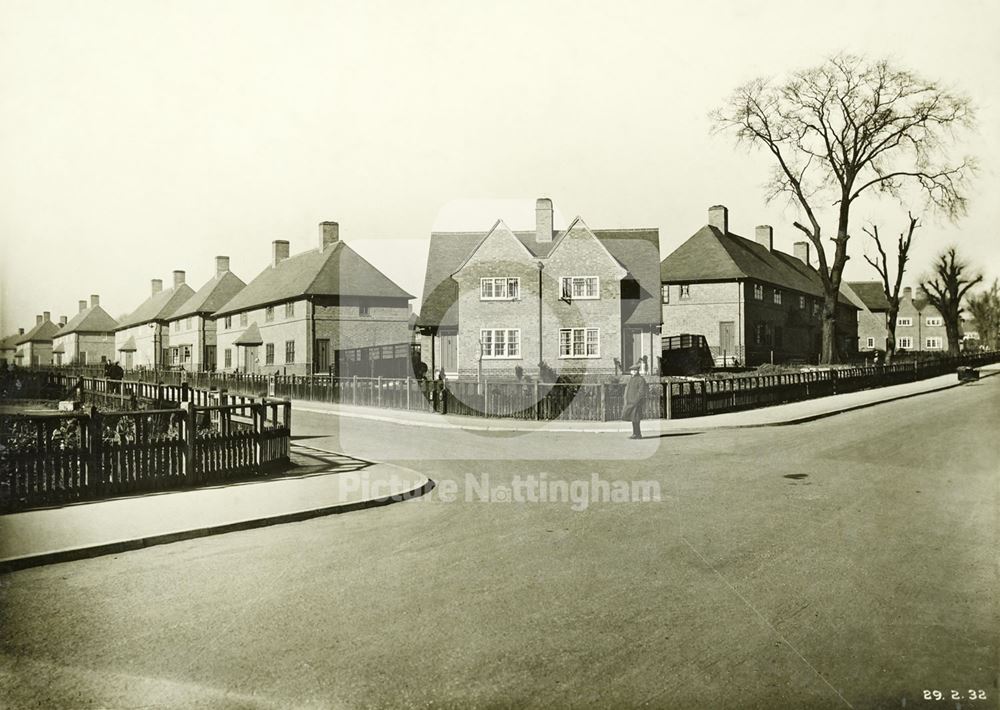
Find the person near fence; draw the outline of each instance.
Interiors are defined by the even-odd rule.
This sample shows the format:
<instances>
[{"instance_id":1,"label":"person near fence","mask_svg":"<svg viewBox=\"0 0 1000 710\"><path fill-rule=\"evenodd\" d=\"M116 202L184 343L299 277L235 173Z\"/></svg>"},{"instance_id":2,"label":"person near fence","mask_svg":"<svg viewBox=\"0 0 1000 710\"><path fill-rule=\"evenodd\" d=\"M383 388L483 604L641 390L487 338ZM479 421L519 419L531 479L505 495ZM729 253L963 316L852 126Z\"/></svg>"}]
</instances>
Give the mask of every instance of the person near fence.
<instances>
[{"instance_id":1,"label":"person near fence","mask_svg":"<svg viewBox=\"0 0 1000 710\"><path fill-rule=\"evenodd\" d=\"M121 381L124 376L124 370L116 360L108 369L108 378L111 380L109 389L113 393L119 393L121 388Z\"/></svg>"},{"instance_id":2,"label":"person near fence","mask_svg":"<svg viewBox=\"0 0 1000 710\"><path fill-rule=\"evenodd\" d=\"M641 439L641 420L645 400L648 395L648 384L641 374L642 362L637 362L630 368L631 376L626 386L624 397L624 405L621 418L631 421L633 431L630 439Z\"/></svg>"}]
</instances>

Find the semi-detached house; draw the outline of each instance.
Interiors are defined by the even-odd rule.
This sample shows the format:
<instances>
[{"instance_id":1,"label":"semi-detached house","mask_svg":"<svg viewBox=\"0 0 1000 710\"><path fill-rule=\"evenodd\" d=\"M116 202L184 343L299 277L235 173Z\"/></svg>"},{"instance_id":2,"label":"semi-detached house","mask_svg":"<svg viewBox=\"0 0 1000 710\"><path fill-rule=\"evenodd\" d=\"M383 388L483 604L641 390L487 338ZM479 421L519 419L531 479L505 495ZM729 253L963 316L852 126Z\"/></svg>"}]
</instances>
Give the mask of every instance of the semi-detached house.
<instances>
[{"instance_id":1,"label":"semi-detached house","mask_svg":"<svg viewBox=\"0 0 1000 710\"><path fill-rule=\"evenodd\" d=\"M150 296L131 313L123 317L115 332L115 349L120 363L125 369L138 368L160 369L169 365L170 332L167 326L168 320L179 307L194 295L194 291L185 282L185 271L175 270L173 274L173 287L164 291L162 279L152 279Z\"/></svg>"},{"instance_id":2,"label":"semi-detached house","mask_svg":"<svg viewBox=\"0 0 1000 710\"><path fill-rule=\"evenodd\" d=\"M51 321L51 315L49 311L45 311L44 313L36 316L36 325L26 333L18 337L15 355L15 364L23 367L52 365L52 358L53 338L60 328L66 321L65 316L59 325Z\"/></svg>"},{"instance_id":3,"label":"semi-detached house","mask_svg":"<svg viewBox=\"0 0 1000 710\"><path fill-rule=\"evenodd\" d=\"M104 363L115 359L115 329L118 325L117 321L101 307L99 296L92 293L89 301L79 300L77 314L59 329L53 338L53 357L55 365L83 365Z\"/></svg>"}]
</instances>

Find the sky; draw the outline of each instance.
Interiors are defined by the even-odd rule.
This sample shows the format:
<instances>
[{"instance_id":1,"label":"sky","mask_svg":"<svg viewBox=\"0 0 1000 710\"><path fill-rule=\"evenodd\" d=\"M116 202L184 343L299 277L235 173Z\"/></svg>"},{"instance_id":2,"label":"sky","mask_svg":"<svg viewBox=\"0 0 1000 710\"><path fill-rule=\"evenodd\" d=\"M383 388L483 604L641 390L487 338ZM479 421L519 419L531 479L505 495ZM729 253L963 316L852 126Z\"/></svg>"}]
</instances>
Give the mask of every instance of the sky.
<instances>
[{"instance_id":1,"label":"sky","mask_svg":"<svg viewBox=\"0 0 1000 710\"><path fill-rule=\"evenodd\" d=\"M971 152L981 163L966 217L954 224L926 213L912 250L911 284L943 247L953 243L991 279L1000 275L995 225L1000 224L1000 9L994 0L945 3L928 0L840 2L835 12L811 2L511 1L500 3L463 0L316 2L85 0L0 0L0 336L31 325L41 311L73 317L77 301L96 293L113 317L132 311L148 295L150 281L182 268L195 289L213 276L215 255L229 255L234 273L248 282L268 264L272 239L288 239L293 253L316 247L319 221L338 220L342 238L412 294L421 294L429 234L441 210L455 199L551 199L568 220L580 214L591 228L659 227L663 258L706 222L709 205L726 204L732 231L752 237L755 224L773 224L776 248L791 252L797 213L783 203L764 203L768 160L713 132L708 116L739 85L758 76L776 77L844 50L885 58L971 96L978 110L978 129L957 152ZM855 211L847 278L873 279L861 225L873 220L884 234L897 234L906 224L906 205L869 201ZM503 215L484 215L482 230Z\"/></svg>"}]
</instances>

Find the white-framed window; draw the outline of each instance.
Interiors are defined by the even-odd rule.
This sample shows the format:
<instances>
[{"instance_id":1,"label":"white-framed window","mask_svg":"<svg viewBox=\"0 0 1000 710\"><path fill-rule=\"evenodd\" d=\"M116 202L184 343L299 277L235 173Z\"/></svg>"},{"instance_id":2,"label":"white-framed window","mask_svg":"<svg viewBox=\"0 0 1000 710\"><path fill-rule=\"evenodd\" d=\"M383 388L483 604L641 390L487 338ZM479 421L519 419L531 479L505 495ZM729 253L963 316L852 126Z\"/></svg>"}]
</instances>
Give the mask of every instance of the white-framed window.
<instances>
[{"instance_id":1,"label":"white-framed window","mask_svg":"<svg viewBox=\"0 0 1000 710\"><path fill-rule=\"evenodd\" d=\"M584 328L573 328L559 329L559 358L600 358L600 333L598 328L582 327Z\"/></svg>"},{"instance_id":2,"label":"white-framed window","mask_svg":"<svg viewBox=\"0 0 1000 710\"><path fill-rule=\"evenodd\" d=\"M943 317L926 317L925 324L930 327L941 326L943 325Z\"/></svg>"},{"instance_id":3,"label":"white-framed window","mask_svg":"<svg viewBox=\"0 0 1000 710\"><path fill-rule=\"evenodd\" d=\"M599 299L599 278L595 276L588 276L578 277L574 276L572 277L562 277L561 282L561 293L564 298L579 299Z\"/></svg>"},{"instance_id":4,"label":"white-framed window","mask_svg":"<svg viewBox=\"0 0 1000 710\"><path fill-rule=\"evenodd\" d=\"M521 358L520 349L520 329L492 328L494 329L481 329L480 338L482 346L482 359L517 359Z\"/></svg>"},{"instance_id":5,"label":"white-framed window","mask_svg":"<svg viewBox=\"0 0 1000 710\"><path fill-rule=\"evenodd\" d=\"M181 353L183 363L187 363L191 362L191 346L186 345L181 348L182 352Z\"/></svg>"},{"instance_id":6,"label":"white-framed window","mask_svg":"<svg viewBox=\"0 0 1000 710\"><path fill-rule=\"evenodd\" d=\"M774 304L780 305L782 302L782 292L778 289L774 289L773 296L773 300Z\"/></svg>"},{"instance_id":7,"label":"white-framed window","mask_svg":"<svg viewBox=\"0 0 1000 710\"><path fill-rule=\"evenodd\" d=\"M669 285L665 284L661 286L661 299L663 304L669 304L670 300L670 289Z\"/></svg>"},{"instance_id":8,"label":"white-framed window","mask_svg":"<svg viewBox=\"0 0 1000 710\"><path fill-rule=\"evenodd\" d=\"M265 309L265 321L270 322L274 320L274 306L267 306Z\"/></svg>"},{"instance_id":9,"label":"white-framed window","mask_svg":"<svg viewBox=\"0 0 1000 710\"><path fill-rule=\"evenodd\" d=\"M191 317L186 317L184 323L184 329L186 330L190 330L191 328Z\"/></svg>"},{"instance_id":10,"label":"white-framed window","mask_svg":"<svg viewBox=\"0 0 1000 710\"><path fill-rule=\"evenodd\" d=\"M359 304L359 317L371 317L371 309L370 305L366 303L361 303L363 304Z\"/></svg>"},{"instance_id":11,"label":"white-framed window","mask_svg":"<svg viewBox=\"0 0 1000 710\"><path fill-rule=\"evenodd\" d=\"M913 345L913 338L906 336L897 338L897 344L896 342L897 349L912 349Z\"/></svg>"},{"instance_id":12,"label":"white-framed window","mask_svg":"<svg viewBox=\"0 0 1000 710\"><path fill-rule=\"evenodd\" d=\"M760 284L753 284L753 296L755 300L763 300L763 286Z\"/></svg>"},{"instance_id":13,"label":"white-framed window","mask_svg":"<svg viewBox=\"0 0 1000 710\"><path fill-rule=\"evenodd\" d=\"M239 322L241 327L247 326L248 320L248 313L244 312L239 314Z\"/></svg>"},{"instance_id":14,"label":"white-framed window","mask_svg":"<svg viewBox=\"0 0 1000 710\"><path fill-rule=\"evenodd\" d=\"M286 340L285 343L285 363L294 363L295 359L295 340Z\"/></svg>"},{"instance_id":15,"label":"white-framed window","mask_svg":"<svg viewBox=\"0 0 1000 710\"><path fill-rule=\"evenodd\" d=\"M940 337L926 337L925 340L925 349L930 350L939 350L943 349L943 339Z\"/></svg>"},{"instance_id":16,"label":"white-framed window","mask_svg":"<svg viewBox=\"0 0 1000 710\"><path fill-rule=\"evenodd\" d=\"M874 349L875 345L875 338L869 336L866 340L866 347L869 349Z\"/></svg>"},{"instance_id":17,"label":"white-framed window","mask_svg":"<svg viewBox=\"0 0 1000 710\"><path fill-rule=\"evenodd\" d=\"M232 351L229 347L224 350L224 366L227 370L232 367Z\"/></svg>"},{"instance_id":18,"label":"white-framed window","mask_svg":"<svg viewBox=\"0 0 1000 710\"><path fill-rule=\"evenodd\" d=\"M912 318L908 317L897 317L896 323L897 327L910 327L914 324Z\"/></svg>"},{"instance_id":19,"label":"white-framed window","mask_svg":"<svg viewBox=\"0 0 1000 710\"><path fill-rule=\"evenodd\" d=\"M480 280L481 287L480 300L515 300L519 299L520 291L520 281L519 277L485 277Z\"/></svg>"},{"instance_id":20,"label":"white-framed window","mask_svg":"<svg viewBox=\"0 0 1000 710\"><path fill-rule=\"evenodd\" d=\"M224 329L228 330L232 328L232 316L225 316L224 319Z\"/></svg>"},{"instance_id":21,"label":"white-framed window","mask_svg":"<svg viewBox=\"0 0 1000 710\"><path fill-rule=\"evenodd\" d=\"M819 301L813 301L813 316L819 316L821 311L821 306Z\"/></svg>"},{"instance_id":22,"label":"white-framed window","mask_svg":"<svg viewBox=\"0 0 1000 710\"><path fill-rule=\"evenodd\" d=\"M806 308L806 300L805 296L800 295L799 298L799 306L800 310L805 310Z\"/></svg>"},{"instance_id":23,"label":"white-framed window","mask_svg":"<svg viewBox=\"0 0 1000 710\"><path fill-rule=\"evenodd\" d=\"M274 343L266 343L265 346L265 365L274 365Z\"/></svg>"},{"instance_id":24,"label":"white-framed window","mask_svg":"<svg viewBox=\"0 0 1000 710\"><path fill-rule=\"evenodd\" d=\"M690 284L681 284L679 288L679 295L681 299L690 299Z\"/></svg>"},{"instance_id":25,"label":"white-framed window","mask_svg":"<svg viewBox=\"0 0 1000 710\"><path fill-rule=\"evenodd\" d=\"M288 318L294 317L295 313L295 303L296 302L292 301L285 304L285 317Z\"/></svg>"},{"instance_id":26,"label":"white-framed window","mask_svg":"<svg viewBox=\"0 0 1000 710\"><path fill-rule=\"evenodd\" d=\"M177 320L173 322L173 331L175 332L179 332L180 330L180 320Z\"/></svg>"}]
</instances>

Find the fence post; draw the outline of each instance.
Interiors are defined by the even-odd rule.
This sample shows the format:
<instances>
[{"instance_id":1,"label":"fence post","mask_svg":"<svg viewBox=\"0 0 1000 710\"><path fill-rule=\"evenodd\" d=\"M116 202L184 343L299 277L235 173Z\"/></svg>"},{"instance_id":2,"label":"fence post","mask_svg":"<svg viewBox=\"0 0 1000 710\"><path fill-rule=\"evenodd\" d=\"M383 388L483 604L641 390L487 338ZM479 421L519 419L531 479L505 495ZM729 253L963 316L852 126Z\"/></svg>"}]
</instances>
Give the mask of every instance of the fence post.
<instances>
[{"instance_id":1,"label":"fence post","mask_svg":"<svg viewBox=\"0 0 1000 710\"><path fill-rule=\"evenodd\" d=\"M664 411L665 419L672 419L672 384L670 381L663 383L664 391Z\"/></svg>"},{"instance_id":2,"label":"fence post","mask_svg":"<svg viewBox=\"0 0 1000 710\"><path fill-rule=\"evenodd\" d=\"M703 379L701 382L701 413L705 416L708 412L708 391L707 393L708 381Z\"/></svg>"},{"instance_id":3,"label":"fence post","mask_svg":"<svg viewBox=\"0 0 1000 710\"><path fill-rule=\"evenodd\" d=\"M103 444L102 429L103 425L101 416L96 406L91 406L88 422L88 486L94 494L99 494L103 491L104 483L104 476L101 453Z\"/></svg>"},{"instance_id":4,"label":"fence post","mask_svg":"<svg viewBox=\"0 0 1000 710\"><path fill-rule=\"evenodd\" d=\"M196 436L196 417L195 406L193 402L187 402L185 408L185 472L188 485L193 485L196 481L196 450L195 446Z\"/></svg>"},{"instance_id":5,"label":"fence post","mask_svg":"<svg viewBox=\"0 0 1000 710\"><path fill-rule=\"evenodd\" d=\"M536 378L533 384L534 395L535 409L534 407L535 420L541 420L541 402L539 398L539 384Z\"/></svg>"},{"instance_id":6,"label":"fence post","mask_svg":"<svg viewBox=\"0 0 1000 710\"><path fill-rule=\"evenodd\" d=\"M381 408L382 406L382 377L378 375L377 382L378 393L377 398L377 406Z\"/></svg>"},{"instance_id":7,"label":"fence post","mask_svg":"<svg viewBox=\"0 0 1000 710\"><path fill-rule=\"evenodd\" d=\"M836 395L838 392L838 375L836 369L831 369L830 372L831 384L832 390L831 394Z\"/></svg>"},{"instance_id":8,"label":"fence post","mask_svg":"<svg viewBox=\"0 0 1000 710\"><path fill-rule=\"evenodd\" d=\"M357 376L353 374L352 379L352 404L355 405L357 404Z\"/></svg>"},{"instance_id":9,"label":"fence post","mask_svg":"<svg viewBox=\"0 0 1000 710\"><path fill-rule=\"evenodd\" d=\"M291 428L291 402L286 400L283 404L283 424L290 432Z\"/></svg>"},{"instance_id":10,"label":"fence post","mask_svg":"<svg viewBox=\"0 0 1000 710\"><path fill-rule=\"evenodd\" d=\"M601 383L599 387L599 404L601 421L608 421L607 404L607 383Z\"/></svg>"},{"instance_id":11,"label":"fence post","mask_svg":"<svg viewBox=\"0 0 1000 710\"><path fill-rule=\"evenodd\" d=\"M411 380L408 375L406 378L406 410L408 411L410 410L411 394L410 390L411 388Z\"/></svg>"}]
</instances>

